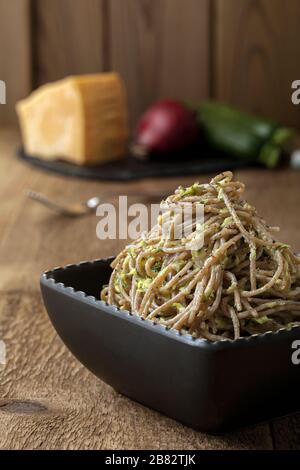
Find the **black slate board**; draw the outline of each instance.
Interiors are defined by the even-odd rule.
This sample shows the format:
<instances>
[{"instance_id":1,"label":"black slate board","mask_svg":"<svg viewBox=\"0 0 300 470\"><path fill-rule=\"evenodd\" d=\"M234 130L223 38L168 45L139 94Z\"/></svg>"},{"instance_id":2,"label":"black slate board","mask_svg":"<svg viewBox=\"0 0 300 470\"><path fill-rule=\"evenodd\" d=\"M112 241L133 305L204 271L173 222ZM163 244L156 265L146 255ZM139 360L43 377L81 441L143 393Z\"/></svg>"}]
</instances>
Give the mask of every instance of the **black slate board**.
<instances>
[{"instance_id":1,"label":"black slate board","mask_svg":"<svg viewBox=\"0 0 300 470\"><path fill-rule=\"evenodd\" d=\"M214 152L205 151L198 149L184 155L162 159L155 158L150 161L140 161L129 155L125 159L96 166L78 166L69 162L59 161L48 161L27 155L22 147L17 153L20 159L44 170L54 172L63 175L98 180L123 181L127 181L153 177L161 177L184 176L205 173L217 173L226 170L243 168L249 165L249 163L238 160L230 156Z\"/></svg>"}]
</instances>

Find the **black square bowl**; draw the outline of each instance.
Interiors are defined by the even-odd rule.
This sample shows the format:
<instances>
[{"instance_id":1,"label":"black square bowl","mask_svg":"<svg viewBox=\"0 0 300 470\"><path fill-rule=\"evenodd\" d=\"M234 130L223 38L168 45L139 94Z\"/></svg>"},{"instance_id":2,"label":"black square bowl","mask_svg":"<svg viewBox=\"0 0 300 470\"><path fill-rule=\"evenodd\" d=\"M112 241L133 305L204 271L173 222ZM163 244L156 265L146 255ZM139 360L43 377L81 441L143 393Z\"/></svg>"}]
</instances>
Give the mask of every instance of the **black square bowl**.
<instances>
[{"instance_id":1,"label":"black square bowl","mask_svg":"<svg viewBox=\"0 0 300 470\"><path fill-rule=\"evenodd\" d=\"M59 335L74 355L97 376L122 394L198 430L214 433L222 432L246 425L264 421L274 417L300 411L300 366L292 363L293 342L300 339L300 327L233 340L225 340L212 343L202 339L194 339L189 335L182 335L178 332L105 304L99 297L102 285L107 283L111 272L110 263L113 259L106 259L72 265L47 272L41 276L41 287L44 300L50 318Z\"/></svg>"}]
</instances>

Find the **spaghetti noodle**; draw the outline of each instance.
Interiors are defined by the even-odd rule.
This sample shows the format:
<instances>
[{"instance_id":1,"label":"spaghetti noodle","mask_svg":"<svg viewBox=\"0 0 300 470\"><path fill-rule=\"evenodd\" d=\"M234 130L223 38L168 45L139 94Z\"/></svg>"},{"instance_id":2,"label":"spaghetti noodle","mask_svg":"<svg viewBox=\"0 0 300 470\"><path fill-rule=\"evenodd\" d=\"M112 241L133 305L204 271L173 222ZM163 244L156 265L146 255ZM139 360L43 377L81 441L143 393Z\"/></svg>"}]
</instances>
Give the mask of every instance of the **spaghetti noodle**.
<instances>
[{"instance_id":1,"label":"spaghetti noodle","mask_svg":"<svg viewBox=\"0 0 300 470\"><path fill-rule=\"evenodd\" d=\"M227 338L236 339L240 337L300 325L300 258L292 252L289 246L274 239L272 233L278 229L267 225L254 208L241 198L245 185L233 179L232 172L224 172L211 180L209 184L195 184L187 188L179 187L166 201L170 208L168 212L170 223L168 238L163 237L164 216L160 215L156 226L147 234L126 247L112 263L113 271L108 285L102 289L101 298L109 304L185 333L215 341ZM176 222L174 207L183 207L187 203L204 205L204 220L202 226L192 221L193 233L178 240L172 236ZM204 242L201 249L193 250L188 247L201 230Z\"/></svg>"}]
</instances>

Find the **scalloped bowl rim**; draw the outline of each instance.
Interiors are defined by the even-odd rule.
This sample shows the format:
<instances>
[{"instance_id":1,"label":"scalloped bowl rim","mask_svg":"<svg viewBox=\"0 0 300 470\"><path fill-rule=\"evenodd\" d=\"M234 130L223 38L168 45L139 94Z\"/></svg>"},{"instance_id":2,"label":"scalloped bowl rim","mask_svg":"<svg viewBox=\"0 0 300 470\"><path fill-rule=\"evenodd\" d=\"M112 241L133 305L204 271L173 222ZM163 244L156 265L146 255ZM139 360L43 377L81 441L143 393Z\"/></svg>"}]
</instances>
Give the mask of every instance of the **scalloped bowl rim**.
<instances>
[{"instance_id":1,"label":"scalloped bowl rim","mask_svg":"<svg viewBox=\"0 0 300 470\"><path fill-rule=\"evenodd\" d=\"M52 276L59 271L65 271L69 269L75 269L83 266L96 264L99 263L107 263L112 261L115 257L108 257L102 259L86 260L64 266L58 266L44 272L41 276L41 282L52 284L63 291L95 305L99 308L104 309L109 315L113 312L120 318L134 320L135 323L140 322L155 329L154 331L166 334L171 337L189 344L200 346L205 344L214 345L222 344L226 343L231 345L243 342L252 342L258 338L262 339L268 336L274 337L291 332L293 330L300 330L300 325L295 325L288 329L288 328L283 327L275 331L269 331L262 333L258 333L248 336L240 337L236 339L225 338L221 340L211 341L205 338L196 338L188 333L182 333L174 329L161 324L152 320L146 319L127 310L121 309L104 301L86 293L76 289L71 286L67 286L62 282L56 281Z\"/></svg>"}]
</instances>

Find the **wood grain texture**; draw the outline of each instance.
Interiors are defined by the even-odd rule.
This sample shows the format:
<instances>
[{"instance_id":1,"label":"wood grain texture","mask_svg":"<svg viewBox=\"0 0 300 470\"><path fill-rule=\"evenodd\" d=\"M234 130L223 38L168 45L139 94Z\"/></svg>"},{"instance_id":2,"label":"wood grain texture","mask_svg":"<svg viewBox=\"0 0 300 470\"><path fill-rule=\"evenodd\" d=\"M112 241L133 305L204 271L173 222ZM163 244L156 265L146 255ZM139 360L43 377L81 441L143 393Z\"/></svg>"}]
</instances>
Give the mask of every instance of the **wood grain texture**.
<instances>
[{"instance_id":1,"label":"wood grain texture","mask_svg":"<svg viewBox=\"0 0 300 470\"><path fill-rule=\"evenodd\" d=\"M31 58L30 25L31 21L30 14L30 4L29 0L0 0L0 79L6 83L6 105L0 105L0 124L16 123L15 102L27 95L31 88Z\"/></svg>"},{"instance_id":2,"label":"wood grain texture","mask_svg":"<svg viewBox=\"0 0 300 470\"><path fill-rule=\"evenodd\" d=\"M138 181L126 184L97 182L63 178L28 167L13 158L18 139L16 132L8 129L0 133L0 338L5 340L7 348L7 364L0 367L0 449L235 449L300 448L300 415L275 421L272 425L264 424L221 436L209 436L192 430L120 395L91 374L69 353L52 328L45 312L39 292L39 276L41 271L59 265L115 254L124 244L117 241L101 242L95 237L97 218L91 215L81 219L68 219L57 216L24 197L24 189L29 187L60 199L81 200L93 195L115 192L108 200L114 201L118 194L151 193L159 187L165 193L171 192L179 183L188 184L195 180L205 181L210 175L196 175L192 177ZM299 173L291 171L275 172L244 171L236 174L247 184L247 197L269 221L283 225L282 238L299 249L300 210Z\"/></svg>"},{"instance_id":3,"label":"wood grain texture","mask_svg":"<svg viewBox=\"0 0 300 470\"><path fill-rule=\"evenodd\" d=\"M293 105L291 101L291 83L300 77L300 64L298 58L300 54L299 29L300 5L299 0L290 0L284 3L280 0L214 0L214 15L212 19L214 40L213 61L214 93L216 98L229 102L247 110L271 116L286 125L300 127L300 106Z\"/></svg>"},{"instance_id":4,"label":"wood grain texture","mask_svg":"<svg viewBox=\"0 0 300 470\"><path fill-rule=\"evenodd\" d=\"M34 44L34 63L35 85L39 85L44 83L62 78L68 75L100 72L104 70L103 47L103 6L104 0L34 0Z\"/></svg>"},{"instance_id":5,"label":"wood grain texture","mask_svg":"<svg viewBox=\"0 0 300 470\"><path fill-rule=\"evenodd\" d=\"M209 95L209 8L208 0L158 0L154 2L150 0L110 0L110 33L111 67L120 72L125 81L129 97L131 124L134 125L143 110L156 99L167 96L197 102Z\"/></svg>"},{"instance_id":6,"label":"wood grain texture","mask_svg":"<svg viewBox=\"0 0 300 470\"><path fill-rule=\"evenodd\" d=\"M1 397L0 406L0 449L162 449L271 448L271 442L267 425L256 426L255 432L250 429L221 437L210 437L187 428L118 394L111 388L97 379L74 359L57 337L46 316L39 294L20 292L1 295L0 312L2 334L7 346L8 363L1 373L4 376L0 386Z\"/></svg>"}]
</instances>

